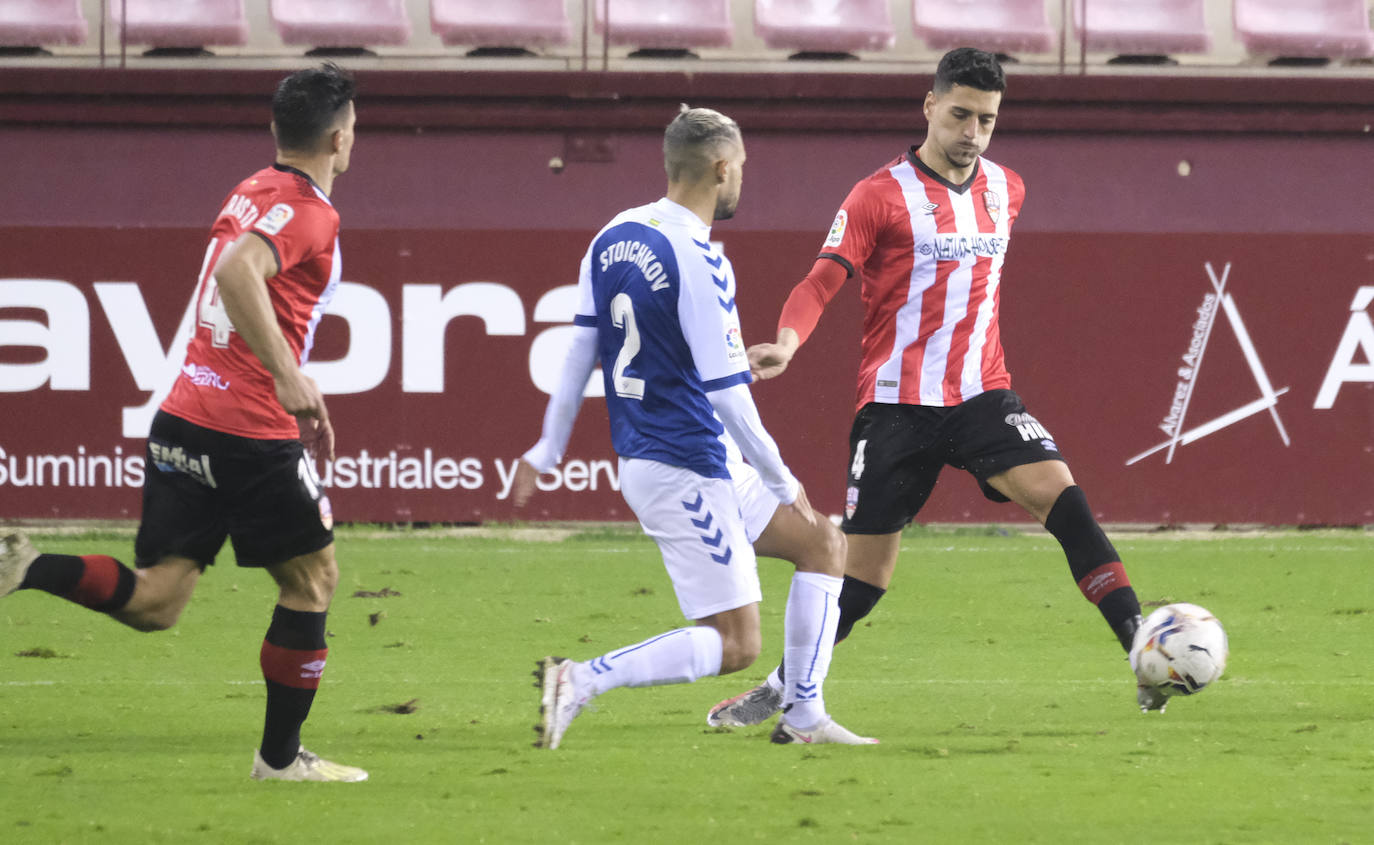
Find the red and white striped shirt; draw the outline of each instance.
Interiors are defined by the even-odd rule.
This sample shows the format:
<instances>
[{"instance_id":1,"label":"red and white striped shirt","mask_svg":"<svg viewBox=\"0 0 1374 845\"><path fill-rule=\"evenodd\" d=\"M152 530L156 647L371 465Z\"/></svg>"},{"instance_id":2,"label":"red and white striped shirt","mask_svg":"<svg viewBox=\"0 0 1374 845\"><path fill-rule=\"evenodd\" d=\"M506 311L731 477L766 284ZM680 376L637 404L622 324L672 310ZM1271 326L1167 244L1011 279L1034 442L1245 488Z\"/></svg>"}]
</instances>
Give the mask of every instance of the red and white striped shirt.
<instances>
[{"instance_id":1,"label":"red and white striped shirt","mask_svg":"<svg viewBox=\"0 0 1374 845\"><path fill-rule=\"evenodd\" d=\"M980 157L969 180L960 186L948 182L922 163L913 149L857 184L842 205L820 255L843 264L851 275L859 272L865 312L857 401L859 408L870 402L952 406L992 389L1011 386L1004 360L999 331L999 289L1011 226L1019 213L1025 193L1022 180L1015 172Z\"/></svg>"}]
</instances>

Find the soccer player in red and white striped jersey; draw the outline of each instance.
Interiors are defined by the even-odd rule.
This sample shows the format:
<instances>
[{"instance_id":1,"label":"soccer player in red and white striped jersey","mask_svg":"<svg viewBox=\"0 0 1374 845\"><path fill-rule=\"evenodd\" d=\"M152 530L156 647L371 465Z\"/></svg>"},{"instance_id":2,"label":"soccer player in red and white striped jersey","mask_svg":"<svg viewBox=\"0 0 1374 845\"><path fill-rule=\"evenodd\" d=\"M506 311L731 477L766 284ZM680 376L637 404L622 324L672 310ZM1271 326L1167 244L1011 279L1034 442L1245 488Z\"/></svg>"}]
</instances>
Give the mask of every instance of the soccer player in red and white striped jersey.
<instances>
[{"instance_id":1,"label":"soccer player in red and white striped jersey","mask_svg":"<svg viewBox=\"0 0 1374 845\"><path fill-rule=\"evenodd\" d=\"M358 782L368 778L365 770L324 760L302 747L300 736L327 661L325 619L338 579L329 502L315 474L314 457L333 458L333 431L319 386L302 372L318 323L339 279L338 216L328 198L336 177L348 170L354 138L354 80L337 66L329 64L289 75L279 84L272 101L276 163L249 176L231 191L213 225L199 277L195 328L178 378L153 421L147 444L142 517L135 545L135 570L106 555L39 554L21 534L0 537L0 597L19 589L43 590L103 613L139 631L157 631L174 626L200 578L229 538L239 566L264 568L278 585L277 601L259 653L267 693L264 731L249 774L259 780Z\"/></svg>"},{"instance_id":2,"label":"soccer player in red and white striped jersey","mask_svg":"<svg viewBox=\"0 0 1374 845\"><path fill-rule=\"evenodd\" d=\"M1140 622L1140 606L1115 549L1100 528L1051 435L1013 392L1000 341L1000 286L1012 225L1019 215L1025 192L1020 176L982 156L993 132L1006 81L994 55L963 47L944 55L922 109L929 125L926 139L855 185L838 212L811 271L793 290L780 315L777 342L748 349L755 378L770 378L782 373L814 328L827 303L851 277L859 276L865 313L844 522L848 548L837 642L873 608L891 581L899 551L901 530L922 509L944 465L970 471L990 500L1015 502L1044 524L1063 546L1073 578L1128 651ZM763 686L715 706L707 720L721 724L753 723L767 717L782 681L775 672ZM1140 686L1136 700L1143 709L1163 709L1163 697Z\"/></svg>"}]
</instances>

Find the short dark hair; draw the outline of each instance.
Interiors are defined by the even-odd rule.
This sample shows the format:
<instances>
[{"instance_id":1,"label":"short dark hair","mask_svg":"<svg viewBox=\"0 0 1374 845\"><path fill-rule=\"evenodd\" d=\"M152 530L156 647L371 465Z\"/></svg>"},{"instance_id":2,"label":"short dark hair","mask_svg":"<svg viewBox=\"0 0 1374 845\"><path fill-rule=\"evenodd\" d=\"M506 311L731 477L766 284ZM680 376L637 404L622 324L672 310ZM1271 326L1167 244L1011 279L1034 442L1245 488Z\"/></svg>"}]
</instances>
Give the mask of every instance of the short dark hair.
<instances>
[{"instance_id":1,"label":"short dark hair","mask_svg":"<svg viewBox=\"0 0 1374 845\"><path fill-rule=\"evenodd\" d=\"M956 84L984 91L1006 92L1005 74L999 62L993 54L970 47L961 47L949 51L941 58L936 71L933 88L936 93L946 93Z\"/></svg>"},{"instance_id":2,"label":"short dark hair","mask_svg":"<svg viewBox=\"0 0 1374 845\"><path fill-rule=\"evenodd\" d=\"M277 144L280 149L298 151L313 150L334 125L339 113L354 99L356 88L352 75L332 62L326 62L318 67L299 71L288 76L279 83L272 100L272 110Z\"/></svg>"}]
</instances>

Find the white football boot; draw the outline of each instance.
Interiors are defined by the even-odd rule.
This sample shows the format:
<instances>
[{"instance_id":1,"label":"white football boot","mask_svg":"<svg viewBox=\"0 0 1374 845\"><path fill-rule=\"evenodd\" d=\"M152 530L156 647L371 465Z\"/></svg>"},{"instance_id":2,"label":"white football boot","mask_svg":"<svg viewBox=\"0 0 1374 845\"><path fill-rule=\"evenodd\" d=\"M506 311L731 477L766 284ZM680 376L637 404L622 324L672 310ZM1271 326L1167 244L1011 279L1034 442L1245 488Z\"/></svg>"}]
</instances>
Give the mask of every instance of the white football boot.
<instances>
[{"instance_id":1,"label":"white football boot","mask_svg":"<svg viewBox=\"0 0 1374 845\"><path fill-rule=\"evenodd\" d=\"M255 780L278 780L300 782L359 782L368 780L368 773L361 768L335 763L321 758L317 755L301 747L295 759L286 768L276 769L267 764L261 755L260 750L255 750L251 777Z\"/></svg>"},{"instance_id":2,"label":"white football boot","mask_svg":"<svg viewBox=\"0 0 1374 845\"><path fill-rule=\"evenodd\" d=\"M808 730L801 730L790 725L781 718L770 736L770 741L776 744L800 743L805 744L835 744L858 745L879 744L879 739L859 736L840 725L828 716L823 722Z\"/></svg>"},{"instance_id":3,"label":"white football boot","mask_svg":"<svg viewBox=\"0 0 1374 845\"><path fill-rule=\"evenodd\" d=\"M589 689L579 689L573 677L576 662L569 659L549 656L540 661L534 674L541 689L541 724L536 728L542 734L535 747L558 749L562 738L571 722L596 695Z\"/></svg>"},{"instance_id":4,"label":"white football boot","mask_svg":"<svg viewBox=\"0 0 1374 845\"><path fill-rule=\"evenodd\" d=\"M24 534L16 532L0 537L0 598L16 591L22 583L30 566L38 556L38 552Z\"/></svg>"}]
</instances>

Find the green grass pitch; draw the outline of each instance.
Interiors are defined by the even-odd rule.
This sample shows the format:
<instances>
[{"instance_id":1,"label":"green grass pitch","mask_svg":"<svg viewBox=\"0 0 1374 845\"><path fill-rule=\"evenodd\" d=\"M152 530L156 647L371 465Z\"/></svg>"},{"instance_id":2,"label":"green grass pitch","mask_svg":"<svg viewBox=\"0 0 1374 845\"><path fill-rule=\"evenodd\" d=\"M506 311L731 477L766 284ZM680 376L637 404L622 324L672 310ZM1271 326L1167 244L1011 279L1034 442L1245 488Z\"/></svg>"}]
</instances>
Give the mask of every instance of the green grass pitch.
<instances>
[{"instance_id":1,"label":"green grass pitch","mask_svg":"<svg viewBox=\"0 0 1374 845\"><path fill-rule=\"evenodd\" d=\"M757 682L778 656L789 565L763 560L765 657L744 673L682 686L612 691L576 720L556 752L532 748L538 700L529 672L547 652L585 658L680 625L676 603L653 544L630 530L602 529L548 543L498 529L494 537L345 529L338 535L342 579L330 618L330 663L304 738L313 751L370 769L371 781L360 785L256 783L247 778L263 705L257 654L275 594L265 573L236 569L227 551L205 577L180 624L170 632L142 635L48 595L25 591L0 600L0 832L3 843L628 843L789 842L996 843L1368 843L1374 838L1374 540L1368 530L1201 537L1119 535L1115 538L1143 602L1188 599L1212 609L1228 628L1233 652L1225 678L1196 697L1175 699L1165 715L1138 713L1126 661L1100 617L1075 590L1056 544L1044 533L910 531L891 592L837 652L826 693L830 710L847 727L882 738L879 747L777 747L767 741L768 726L728 733L704 725L708 706ZM131 556L126 535L35 537L45 550Z\"/></svg>"}]
</instances>

